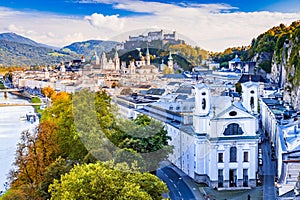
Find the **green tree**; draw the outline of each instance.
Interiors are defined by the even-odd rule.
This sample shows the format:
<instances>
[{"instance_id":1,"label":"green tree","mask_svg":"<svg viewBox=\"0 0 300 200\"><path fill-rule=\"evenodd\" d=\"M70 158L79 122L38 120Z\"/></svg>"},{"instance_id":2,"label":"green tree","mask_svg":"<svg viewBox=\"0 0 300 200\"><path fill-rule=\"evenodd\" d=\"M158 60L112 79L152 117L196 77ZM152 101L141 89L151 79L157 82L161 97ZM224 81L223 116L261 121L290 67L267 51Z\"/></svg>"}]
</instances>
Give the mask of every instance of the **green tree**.
<instances>
[{"instance_id":1,"label":"green tree","mask_svg":"<svg viewBox=\"0 0 300 200\"><path fill-rule=\"evenodd\" d=\"M132 149L129 149L125 148L123 149L119 149L116 154L114 159L114 163L125 163L130 167L134 167L132 166L138 165L135 167L138 167L140 171L144 171L145 165L145 164L144 160L142 156Z\"/></svg>"},{"instance_id":2,"label":"green tree","mask_svg":"<svg viewBox=\"0 0 300 200\"><path fill-rule=\"evenodd\" d=\"M61 177L60 181L56 180L50 186L49 191L51 194L51 199L53 200L57 199L61 200L66 199L136 199L162 199L161 195L167 191L166 185L156 177L148 173L135 172L135 173L110 168L104 164L97 162L99 163L89 164L77 165L68 173Z\"/></svg>"},{"instance_id":3,"label":"green tree","mask_svg":"<svg viewBox=\"0 0 300 200\"><path fill-rule=\"evenodd\" d=\"M48 109L46 109L42 116L42 120L52 121L58 126L57 133L57 144L60 150L59 155L63 157L63 158L67 158L74 161L82 161L85 156L86 156L88 152L86 148L80 139L76 126L74 122L73 107L72 100L73 96L65 92L60 92L52 96L52 106Z\"/></svg>"},{"instance_id":4,"label":"green tree","mask_svg":"<svg viewBox=\"0 0 300 200\"><path fill-rule=\"evenodd\" d=\"M167 158L168 155L173 152L173 147L168 144L168 141L172 139L167 135L167 131L165 130L163 125L159 122L155 120L150 118L146 115L140 115L134 120L125 120L120 123L120 130L123 130L123 136L121 140L117 141L119 143L115 144L120 148L132 149L137 152L141 154L145 162L146 170L151 171L155 171L161 161Z\"/></svg>"}]
</instances>

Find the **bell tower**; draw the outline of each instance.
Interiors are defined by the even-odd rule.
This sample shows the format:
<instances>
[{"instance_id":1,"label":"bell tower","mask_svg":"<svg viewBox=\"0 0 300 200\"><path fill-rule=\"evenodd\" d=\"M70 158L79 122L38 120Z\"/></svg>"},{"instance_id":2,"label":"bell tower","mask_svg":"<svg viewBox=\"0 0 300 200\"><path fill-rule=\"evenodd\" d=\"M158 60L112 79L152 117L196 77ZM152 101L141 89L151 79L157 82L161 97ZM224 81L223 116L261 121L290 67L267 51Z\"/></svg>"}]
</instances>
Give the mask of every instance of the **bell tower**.
<instances>
[{"instance_id":1,"label":"bell tower","mask_svg":"<svg viewBox=\"0 0 300 200\"><path fill-rule=\"evenodd\" d=\"M199 84L198 83L195 87L195 107L193 119L193 123L194 129L196 133L208 133L209 121L209 116L211 104L210 95L210 91L207 85L203 83Z\"/></svg>"},{"instance_id":2,"label":"bell tower","mask_svg":"<svg viewBox=\"0 0 300 200\"><path fill-rule=\"evenodd\" d=\"M114 59L115 69L113 70L119 71L120 69L120 60L117 50L115 52Z\"/></svg>"},{"instance_id":3,"label":"bell tower","mask_svg":"<svg viewBox=\"0 0 300 200\"><path fill-rule=\"evenodd\" d=\"M249 113L253 114L257 114L258 112L258 90L259 84L256 82L252 82L251 79L251 74L249 80L250 81L241 84L242 86L242 93L243 105L247 110Z\"/></svg>"}]
</instances>

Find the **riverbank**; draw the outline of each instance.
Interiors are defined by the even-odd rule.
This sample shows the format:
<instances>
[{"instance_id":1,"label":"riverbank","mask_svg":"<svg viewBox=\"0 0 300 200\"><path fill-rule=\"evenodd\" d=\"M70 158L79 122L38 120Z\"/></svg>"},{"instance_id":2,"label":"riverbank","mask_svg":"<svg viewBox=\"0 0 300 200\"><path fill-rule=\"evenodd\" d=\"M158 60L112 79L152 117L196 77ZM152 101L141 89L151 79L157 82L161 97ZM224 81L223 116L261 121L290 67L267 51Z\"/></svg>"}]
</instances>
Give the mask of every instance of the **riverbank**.
<instances>
[{"instance_id":1,"label":"riverbank","mask_svg":"<svg viewBox=\"0 0 300 200\"><path fill-rule=\"evenodd\" d=\"M34 125L27 121L20 120L20 117L25 115L30 112L34 112L34 108L30 106L19 106L17 107L11 106L7 107L0 107L0 113L4 113L0 115L0 192L6 190L5 184L9 181L7 178L15 158L15 154L20 137L21 132L28 129ZM29 101L9 93L7 99L0 95L0 102L5 103L25 103Z\"/></svg>"},{"instance_id":2,"label":"riverbank","mask_svg":"<svg viewBox=\"0 0 300 200\"><path fill-rule=\"evenodd\" d=\"M14 91L16 92L9 92L12 94L17 96L21 98L23 98L27 100L31 100L32 98L33 97L29 94L22 92L18 92Z\"/></svg>"}]
</instances>

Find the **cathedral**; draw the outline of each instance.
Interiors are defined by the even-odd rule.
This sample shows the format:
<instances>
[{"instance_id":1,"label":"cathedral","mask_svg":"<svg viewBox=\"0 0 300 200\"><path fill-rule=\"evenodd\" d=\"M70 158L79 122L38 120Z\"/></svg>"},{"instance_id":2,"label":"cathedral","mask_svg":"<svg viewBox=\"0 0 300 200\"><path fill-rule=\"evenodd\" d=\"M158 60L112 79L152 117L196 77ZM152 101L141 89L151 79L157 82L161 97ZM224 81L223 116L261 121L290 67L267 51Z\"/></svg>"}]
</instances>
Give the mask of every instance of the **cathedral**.
<instances>
[{"instance_id":1,"label":"cathedral","mask_svg":"<svg viewBox=\"0 0 300 200\"><path fill-rule=\"evenodd\" d=\"M100 59L96 52L94 54L91 59L91 64L95 70L109 71L113 71L118 72L120 71L120 59L117 51L115 51L114 57L108 59L105 52L103 51Z\"/></svg>"}]
</instances>

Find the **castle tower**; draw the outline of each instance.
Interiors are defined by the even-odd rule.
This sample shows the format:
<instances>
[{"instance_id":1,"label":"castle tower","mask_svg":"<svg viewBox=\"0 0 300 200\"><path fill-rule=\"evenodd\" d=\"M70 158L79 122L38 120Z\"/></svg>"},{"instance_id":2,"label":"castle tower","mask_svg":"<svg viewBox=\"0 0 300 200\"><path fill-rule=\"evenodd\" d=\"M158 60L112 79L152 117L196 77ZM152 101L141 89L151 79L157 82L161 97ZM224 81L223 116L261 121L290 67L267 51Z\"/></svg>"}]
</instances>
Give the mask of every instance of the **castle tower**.
<instances>
[{"instance_id":1,"label":"castle tower","mask_svg":"<svg viewBox=\"0 0 300 200\"><path fill-rule=\"evenodd\" d=\"M243 103L242 101L243 106L247 109L247 111L253 114L257 114L258 112L258 90L259 84L256 82L252 82L251 80L251 76L250 74L249 81L241 84L242 86L242 95Z\"/></svg>"},{"instance_id":2,"label":"castle tower","mask_svg":"<svg viewBox=\"0 0 300 200\"><path fill-rule=\"evenodd\" d=\"M150 55L148 45L147 43L146 57L146 65L150 65Z\"/></svg>"},{"instance_id":3,"label":"castle tower","mask_svg":"<svg viewBox=\"0 0 300 200\"><path fill-rule=\"evenodd\" d=\"M195 87L195 106L193 122L194 129L196 133L208 133L209 121L209 116L211 104L210 95L210 91L207 85L203 83L199 84L198 83Z\"/></svg>"}]
</instances>

